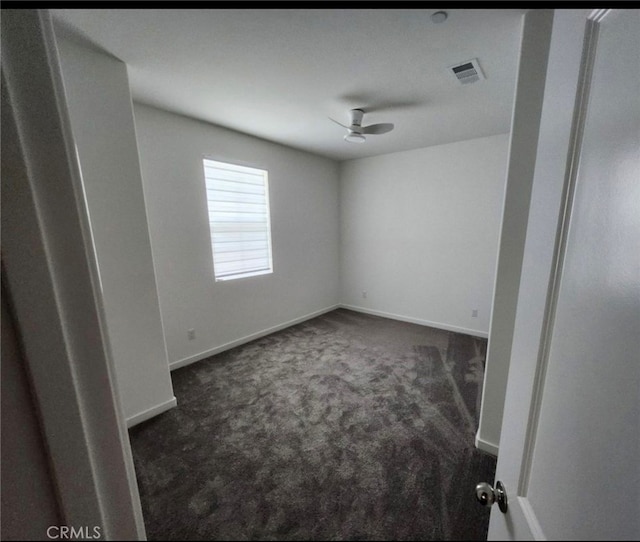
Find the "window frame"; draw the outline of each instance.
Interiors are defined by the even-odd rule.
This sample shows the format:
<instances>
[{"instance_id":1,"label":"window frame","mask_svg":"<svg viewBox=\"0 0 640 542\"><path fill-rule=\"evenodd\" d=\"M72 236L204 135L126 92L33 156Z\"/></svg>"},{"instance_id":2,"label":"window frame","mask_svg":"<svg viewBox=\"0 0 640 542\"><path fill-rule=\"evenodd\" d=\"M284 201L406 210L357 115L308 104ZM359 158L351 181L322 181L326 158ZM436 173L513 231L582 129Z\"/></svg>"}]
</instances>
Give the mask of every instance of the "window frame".
<instances>
[{"instance_id":1,"label":"window frame","mask_svg":"<svg viewBox=\"0 0 640 542\"><path fill-rule=\"evenodd\" d=\"M213 272L214 282L227 282L274 274L271 216L269 171L266 166L240 160L232 160L209 154L202 154L200 158L200 164L204 190L205 194L205 199L209 237L209 245L211 249L211 261L213 265ZM251 169L256 170L263 173L263 177L266 200L266 212L268 260L268 268L258 271L240 272L232 275L221 277L216 276L216 259L212 235L212 226L209 216L209 202L207 192L207 179L205 171L205 160L216 162L233 167Z\"/></svg>"}]
</instances>

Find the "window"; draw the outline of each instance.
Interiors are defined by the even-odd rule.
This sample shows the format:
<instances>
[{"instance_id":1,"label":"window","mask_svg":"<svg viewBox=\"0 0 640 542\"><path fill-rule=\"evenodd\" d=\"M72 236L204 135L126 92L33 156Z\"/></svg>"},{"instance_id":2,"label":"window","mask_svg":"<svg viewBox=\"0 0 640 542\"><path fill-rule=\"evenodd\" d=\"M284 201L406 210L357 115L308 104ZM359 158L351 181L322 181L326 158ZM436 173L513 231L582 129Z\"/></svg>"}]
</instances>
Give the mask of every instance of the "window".
<instances>
[{"instance_id":1,"label":"window","mask_svg":"<svg viewBox=\"0 0 640 542\"><path fill-rule=\"evenodd\" d=\"M273 273L272 262L268 186L268 171L215 161L205 158L203 162L205 177L215 280L227 280Z\"/></svg>"}]
</instances>

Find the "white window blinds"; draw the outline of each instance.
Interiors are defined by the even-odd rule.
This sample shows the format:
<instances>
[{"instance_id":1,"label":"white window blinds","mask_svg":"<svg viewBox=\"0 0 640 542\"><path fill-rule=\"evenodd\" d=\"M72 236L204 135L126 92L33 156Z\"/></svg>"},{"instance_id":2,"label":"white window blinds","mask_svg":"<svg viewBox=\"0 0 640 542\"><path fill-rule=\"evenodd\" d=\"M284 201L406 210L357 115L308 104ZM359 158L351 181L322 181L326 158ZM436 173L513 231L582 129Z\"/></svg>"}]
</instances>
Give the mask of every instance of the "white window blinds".
<instances>
[{"instance_id":1,"label":"white window blinds","mask_svg":"<svg viewBox=\"0 0 640 542\"><path fill-rule=\"evenodd\" d=\"M226 280L264 274L272 272L272 266L268 182L268 171L203 159L207 197L210 230L213 253L215 280Z\"/></svg>"}]
</instances>

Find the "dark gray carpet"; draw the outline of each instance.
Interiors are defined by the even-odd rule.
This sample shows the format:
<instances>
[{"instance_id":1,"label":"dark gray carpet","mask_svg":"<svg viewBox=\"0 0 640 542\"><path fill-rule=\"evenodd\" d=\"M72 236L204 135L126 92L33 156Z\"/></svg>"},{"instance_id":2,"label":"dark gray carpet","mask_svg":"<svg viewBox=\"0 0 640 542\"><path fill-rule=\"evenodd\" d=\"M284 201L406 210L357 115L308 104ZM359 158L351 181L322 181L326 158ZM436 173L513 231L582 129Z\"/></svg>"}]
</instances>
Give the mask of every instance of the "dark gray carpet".
<instances>
[{"instance_id":1,"label":"dark gray carpet","mask_svg":"<svg viewBox=\"0 0 640 542\"><path fill-rule=\"evenodd\" d=\"M474 488L477 481L493 481L496 459L475 449L474 442L486 347L486 340L340 309L172 372L178 407L131 429L130 435L149 540L486 540L489 513L475 501Z\"/></svg>"}]
</instances>

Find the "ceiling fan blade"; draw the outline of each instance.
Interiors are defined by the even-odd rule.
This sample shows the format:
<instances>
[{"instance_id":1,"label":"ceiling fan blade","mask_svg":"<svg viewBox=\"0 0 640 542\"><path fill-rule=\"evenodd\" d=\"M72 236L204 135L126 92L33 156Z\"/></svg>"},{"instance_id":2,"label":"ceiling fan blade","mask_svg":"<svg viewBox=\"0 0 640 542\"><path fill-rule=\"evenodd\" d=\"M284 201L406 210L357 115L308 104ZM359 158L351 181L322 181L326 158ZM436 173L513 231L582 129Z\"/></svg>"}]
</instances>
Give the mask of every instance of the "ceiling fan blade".
<instances>
[{"instance_id":1,"label":"ceiling fan blade","mask_svg":"<svg viewBox=\"0 0 640 542\"><path fill-rule=\"evenodd\" d=\"M362 134L382 134L386 133L390 131L394 128L394 123L379 123L381 124L376 124L368 126L362 128Z\"/></svg>"},{"instance_id":2,"label":"ceiling fan blade","mask_svg":"<svg viewBox=\"0 0 640 542\"><path fill-rule=\"evenodd\" d=\"M330 120L342 127L348 129L352 128L351 127L347 125L345 125L337 121L330 117L328 117Z\"/></svg>"}]
</instances>

